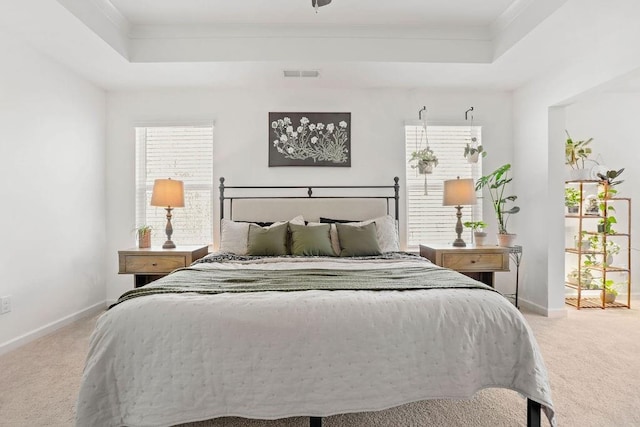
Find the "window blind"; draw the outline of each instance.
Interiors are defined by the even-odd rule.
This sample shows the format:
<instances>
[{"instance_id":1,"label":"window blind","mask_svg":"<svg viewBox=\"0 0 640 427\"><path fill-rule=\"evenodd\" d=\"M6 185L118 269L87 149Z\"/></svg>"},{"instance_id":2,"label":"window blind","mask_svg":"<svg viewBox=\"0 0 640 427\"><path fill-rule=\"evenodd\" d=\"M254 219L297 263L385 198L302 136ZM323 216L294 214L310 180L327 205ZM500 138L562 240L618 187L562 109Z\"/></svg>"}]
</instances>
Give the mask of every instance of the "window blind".
<instances>
[{"instance_id":1,"label":"window blind","mask_svg":"<svg viewBox=\"0 0 640 427\"><path fill-rule=\"evenodd\" d=\"M464 150L467 143L471 143L471 137L477 138L477 144L481 145L481 126L427 126L426 138L423 125L405 125L406 156L407 220L407 245L410 250L417 249L420 243L434 243L451 244L456 237L455 228L457 220L455 207L442 205L444 181L457 178L472 178L475 182L482 174L482 159L472 165L464 156ZM420 175L417 168L411 168L416 162L409 163L412 152L426 148L427 138L430 147L438 159L438 166L434 168L432 174ZM477 192L478 200L474 206L464 206L462 210L462 221L482 221L482 207L481 192ZM465 227L463 238L467 243L471 243L471 231Z\"/></svg>"},{"instance_id":2,"label":"window blind","mask_svg":"<svg viewBox=\"0 0 640 427\"><path fill-rule=\"evenodd\" d=\"M166 239L166 210L161 207L149 206L155 179L168 178L184 181L185 208L176 208L172 211L173 241L178 245L209 244L213 237L213 126L163 126L161 127L136 127L136 226L144 224L153 226L152 245L161 245Z\"/></svg>"}]
</instances>

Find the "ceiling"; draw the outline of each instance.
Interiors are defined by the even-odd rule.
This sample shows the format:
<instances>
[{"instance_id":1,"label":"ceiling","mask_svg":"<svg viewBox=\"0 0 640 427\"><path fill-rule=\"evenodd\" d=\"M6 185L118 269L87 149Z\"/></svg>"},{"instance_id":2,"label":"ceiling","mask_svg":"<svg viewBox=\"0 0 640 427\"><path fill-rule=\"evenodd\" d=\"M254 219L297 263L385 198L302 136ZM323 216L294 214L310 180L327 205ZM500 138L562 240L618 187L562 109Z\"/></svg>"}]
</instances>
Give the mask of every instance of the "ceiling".
<instances>
[{"instance_id":1,"label":"ceiling","mask_svg":"<svg viewBox=\"0 0 640 427\"><path fill-rule=\"evenodd\" d=\"M511 90L563 58L562 48L551 43L543 49L531 40L546 38L535 30L567 0L405 0L383 1L359 0L336 0L316 12L308 0L22 0L0 2L0 27L19 36L36 48L107 90L171 87L286 87L302 85L306 87L357 88L475 87ZM319 79L284 79L284 69L321 71Z\"/></svg>"}]
</instances>

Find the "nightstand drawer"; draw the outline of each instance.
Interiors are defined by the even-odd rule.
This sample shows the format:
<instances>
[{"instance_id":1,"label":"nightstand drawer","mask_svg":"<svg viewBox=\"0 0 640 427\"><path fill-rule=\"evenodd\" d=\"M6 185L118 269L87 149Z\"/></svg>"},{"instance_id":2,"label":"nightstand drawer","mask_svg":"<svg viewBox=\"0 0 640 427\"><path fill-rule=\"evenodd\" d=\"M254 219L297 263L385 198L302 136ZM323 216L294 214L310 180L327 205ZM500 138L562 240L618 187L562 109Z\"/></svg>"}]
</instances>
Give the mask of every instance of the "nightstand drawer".
<instances>
[{"instance_id":1,"label":"nightstand drawer","mask_svg":"<svg viewBox=\"0 0 640 427\"><path fill-rule=\"evenodd\" d=\"M501 271L505 269L504 264L505 257L503 254L495 253L444 253L442 256L442 266L448 268L458 271Z\"/></svg>"},{"instance_id":2,"label":"nightstand drawer","mask_svg":"<svg viewBox=\"0 0 640 427\"><path fill-rule=\"evenodd\" d=\"M128 255L125 260L125 273L167 273L179 268L186 266L186 258L183 256L163 256L161 255L151 256Z\"/></svg>"}]
</instances>

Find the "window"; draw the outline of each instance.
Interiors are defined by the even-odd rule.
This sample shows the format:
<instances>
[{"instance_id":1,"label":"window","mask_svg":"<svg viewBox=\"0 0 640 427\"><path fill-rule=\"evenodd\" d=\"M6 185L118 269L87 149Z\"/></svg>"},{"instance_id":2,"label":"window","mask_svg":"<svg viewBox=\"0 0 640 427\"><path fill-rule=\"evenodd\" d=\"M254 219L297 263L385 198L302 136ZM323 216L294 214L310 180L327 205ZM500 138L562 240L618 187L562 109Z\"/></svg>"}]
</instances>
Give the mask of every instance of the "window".
<instances>
[{"instance_id":1,"label":"window","mask_svg":"<svg viewBox=\"0 0 640 427\"><path fill-rule=\"evenodd\" d=\"M426 147L426 140L423 125L406 125L405 130L406 158L407 216L407 244L409 249L416 249L420 243L436 243L449 244L456 238L455 227L457 221L455 207L442 205L444 180L459 178L472 178L475 182L482 174L482 159L473 165L463 156L465 145L470 142L472 137L476 137L479 145L481 142L481 126L426 126L429 145L438 159L438 166L434 168L432 174L419 175L417 168L412 168L409 162L412 152ZM475 206L465 206L462 210L462 222L482 220L482 201L478 192L478 200ZM467 243L471 243L471 234L466 227L462 237Z\"/></svg>"},{"instance_id":2,"label":"window","mask_svg":"<svg viewBox=\"0 0 640 427\"><path fill-rule=\"evenodd\" d=\"M213 126L208 126L178 126L136 127L136 225L148 224L153 227L152 245L161 245L166 239L165 229L166 223L166 209L150 205L154 179L169 178L184 181L185 208L174 208L172 220L173 232L172 239L178 246L183 245L206 244L213 240Z\"/></svg>"}]
</instances>

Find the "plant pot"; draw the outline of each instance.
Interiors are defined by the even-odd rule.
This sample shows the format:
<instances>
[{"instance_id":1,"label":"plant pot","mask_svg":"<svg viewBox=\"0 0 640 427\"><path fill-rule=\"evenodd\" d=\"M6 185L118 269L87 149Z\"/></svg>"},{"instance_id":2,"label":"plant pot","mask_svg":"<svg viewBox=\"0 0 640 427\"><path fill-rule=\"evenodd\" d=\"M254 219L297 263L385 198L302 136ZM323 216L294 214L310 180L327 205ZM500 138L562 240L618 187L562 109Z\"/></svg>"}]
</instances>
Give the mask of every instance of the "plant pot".
<instances>
[{"instance_id":1,"label":"plant pot","mask_svg":"<svg viewBox=\"0 0 640 427\"><path fill-rule=\"evenodd\" d=\"M591 178L590 175L590 170L584 169L570 169L568 173L568 180L573 181L589 180Z\"/></svg>"},{"instance_id":2,"label":"plant pot","mask_svg":"<svg viewBox=\"0 0 640 427\"><path fill-rule=\"evenodd\" d=\"M607 292L603 293L605 294L601 294L601 300L604 299L604 301L603 302L607 304L611 304L615 302L616 296L616 294Z\"/></svg>"},{"instance_id":3,"label":"plant pot","mask_svg":"<svg viewBox=\"0 0 640 427\"><path fill-rule=\"evenodd\" d=\"M578 214L579 212L579 206L577 205L573 206L567 206L567 210L568 214Z\"/></svg>"},{"instance_id":4,"label":"plant pot","mask_svg":"<svg viewBox=\"0 0 640 427\"><path fill-rule=\"evenodd\" d=\"M433 171L433 164L430 162L419 161L418 164L418 170L420 174L431 174Z\"/></svg>"},{"instance_id":5,"label":"plant pot","mask_svg":"<svg viewBox=\"0 0 640 427\"><path fill-rule=\"evenodd\" d=\"M476 246L484 246L487 234L486 232L480 232L476 231L475 233L474 231L474 241Z\"/></svg>"},{"instance_id":6,"label":"plant pot","mask_svg":"<svg viewBox=\"0 0 640 427\"><path fill-rule=\"evenodd\" d=\"M151 232L146 232L148 233L140 234L138 237L138 247L141 248L150 248L151 246Z\"/></svg>"},{"instance_id":7,"label":"plant pot","mask_svg":"<svg viewBox=\"0 0 640 427\"><path fill-rule=\"evenodd\" d=\"M574 240L575 248L581 250L581 252L585 252L590 250L591 246L590 241L586 239L580 240L579 241L577 237L574 237Z\"/></svg>"},{"instance_id":8,"label":"plant pot","mask_svg":"<svg viewBox=\"0 0 640 427\"><path fill-rule=\"evenodd\" d=\"M580 274L580 284L583 289L590 289L594 286L591 286L593 282L593 278L592 274L588 271L583 270ZM567 282L576 285L578 284L578 270L574 270L567 275Z\"/></svg>"},{"instance_id":9,"label":"plant pot","mask_svg":"<svg viewBox=\"0 0 640 427\"><path fill-rule=\"evenodd\" d=\"M517 234L505 233L498 233L497 236L498 242L498 246L505 247L512 247L514 241L517 236Z\"/></svg>"},{"instance_id":10,"label":"plant pot","mask_svg":"<svg viewBox=\"0 0 640 427\"><path fill-rule=\"evenodd\" d=\"M613 263L613 255L611 254L607 254L605 261L605 262L607 266L611 266Z\"/></svg>"},{"instance_id":11,"label":"plant pot","mask_svg":"<svg viewBox=\"0 0 640 427\"><path fill-rule=\"evenodd\" d=\"M466 155L467 159L468 163L469 163L473 164L478 162L480 153L478 152L475 153L467 156Z\"/></svg>"}]
</instances>

